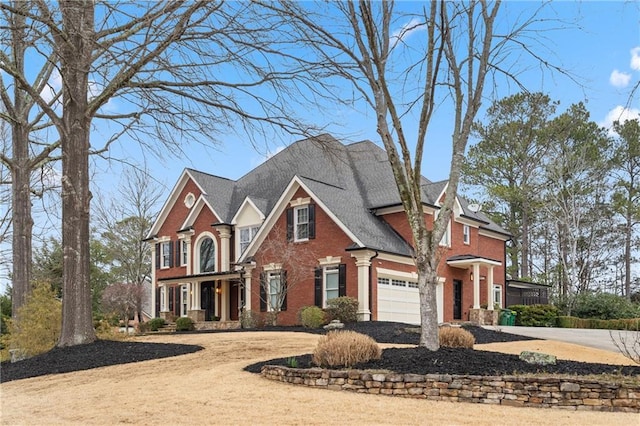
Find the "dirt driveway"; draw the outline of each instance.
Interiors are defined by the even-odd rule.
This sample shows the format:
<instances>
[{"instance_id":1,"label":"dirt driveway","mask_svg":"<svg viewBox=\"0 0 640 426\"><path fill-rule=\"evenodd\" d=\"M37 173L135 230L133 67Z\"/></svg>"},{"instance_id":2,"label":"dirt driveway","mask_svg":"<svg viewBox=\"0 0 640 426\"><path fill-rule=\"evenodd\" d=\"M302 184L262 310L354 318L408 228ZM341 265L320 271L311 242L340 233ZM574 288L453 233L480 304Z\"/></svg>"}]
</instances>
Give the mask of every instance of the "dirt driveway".
<instances>
[{"instance_id":1,"label":"dirt driveway","mask_svg":"<svg viewBox=\"0 0 640 426\"><path fill-rule=\"evenodd\" d=\"M301 333L254 332L141 337L141 341L195 344L204 346L205 350L183 356L10 382L0 385L1 411L0 423L4 425L25 424L172 424L271 424L285 425L294 424L421 424L472 425L521 424L586 425L637 424L637 414L580 412L548 409L519 408L472 404L437 402L313 389L268 381L241 369L248 364L261 360L311 352L319 336ZM541 348L560 357L582 360L629 363L622 355L555 342L526 341L511 343L490 344L486 349L511 352Z\"/></svg>"}]
</instances>

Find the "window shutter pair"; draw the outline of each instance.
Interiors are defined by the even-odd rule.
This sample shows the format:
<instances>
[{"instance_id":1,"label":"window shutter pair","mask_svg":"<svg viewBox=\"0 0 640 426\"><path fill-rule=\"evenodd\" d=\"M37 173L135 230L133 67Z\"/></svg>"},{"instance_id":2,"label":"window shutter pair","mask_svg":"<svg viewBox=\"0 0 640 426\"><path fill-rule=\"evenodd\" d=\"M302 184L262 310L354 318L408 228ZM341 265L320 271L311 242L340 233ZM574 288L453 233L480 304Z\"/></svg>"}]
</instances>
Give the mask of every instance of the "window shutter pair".
<instances>
[{"instance_id":1,"label":"window shutter pair","mask_svg":"<svg viewBox=\"0 0 640 426\"><path fill-rule=\"evenodd\" d=\"M323 275L324 271L323 268L316 268L314 272L314 304L319 307L323 307ZM338 277L339 281L338 285L339 297L346 296L346 264L340 264L338 267Z\"/></svg>"},{"instance_id":2,"label":"window shutter pair","mask_svg":"<svg viewBox=\"0 0 640 426\"><path fill-rule=\"evenodd\" d=\"M268 280L268 274L263 271L260 275L260 312L266 312L268 307L267 298L271 296L268 294L267 289L269 285ZM280 276L281 292L284 292L280 309L280 311L287 311L287 271L281 271Z\"/></svg>"},{"instance_id":3,"label":"window shutter pair","mask_svg":"<svg viewBox=\"0 0 640 426\"><path fill-rule=\"evenodd\" d=\"M286 208L286 217L287 241L293 241L295 236L294 223L294 208ZM315 204L310 204L307 206L308 210L308 239L315 239L316 234L315 229Z\"/></svg>"}]
</instances>

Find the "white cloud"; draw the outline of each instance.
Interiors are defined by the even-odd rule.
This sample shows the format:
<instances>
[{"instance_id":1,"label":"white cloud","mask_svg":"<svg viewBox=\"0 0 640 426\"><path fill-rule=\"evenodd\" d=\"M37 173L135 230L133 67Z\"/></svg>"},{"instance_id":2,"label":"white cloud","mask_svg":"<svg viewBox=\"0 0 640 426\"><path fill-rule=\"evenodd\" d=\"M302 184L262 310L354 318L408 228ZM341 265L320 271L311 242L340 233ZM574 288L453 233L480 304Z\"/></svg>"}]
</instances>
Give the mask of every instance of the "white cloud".
<instances>
[{"instance_id":1,"label":"white cloud","mask_svg":"<svg viewBox=\"0 0 640 426\"><path fill-rule=\"evenodd\" d=\"M41 96L44 101L48 103L61 91L62 87L62 78L58 71L54 70L46 87L41 91Z\"/></svg>"},{"instance_id":2,"label":"white cloud","mask_svg":"<svg viewBox=\"0 0 640 426\"><path fill-rule=\"evenodd\" d=\"M393 32L390 38L392 45L396 44L402 40L405 40L413 34L417 32L426 30L426 25L421 21L416 18L413 18L399 29Z\"/></svg>"},{"instance_id":3,"label":"white cloud","mask_svg":"<svg viewBox=\"0 0 640 426\"><path fill-rule=\"evenodd\" d=\"M632 108L627 108L619 105L615 107L615 108L608 112L603 122L599 123L599 125L608 129L610 134L613 135L614 133L612 129L613 124L615 121L624 122L630 120L636 119L640 119L640 109Z\"/></svg>"},{"instance_id":4,"label":"white cloud","mask_svg":"<svg viewBox=\"0 0 640 426\"><path fill-rule=\"evenodd\" d=\"M640 71L640 47L636 47L632 49L631 48L630 53L631 55L630 66L633 70Z\"/></svg>"},{"instance_id":5,"label":"white cloud","mask_svg":"<svg viewBox=\"0 0 640 426\"><path fill-rule=\"evenodd\" d=\"M622 88L626 87L629 83L631 79L631 74L623 72L621 72L616 69L614 69L610 76L609 81L611 85L618 88Z\"/></svg>"}]
</instances>

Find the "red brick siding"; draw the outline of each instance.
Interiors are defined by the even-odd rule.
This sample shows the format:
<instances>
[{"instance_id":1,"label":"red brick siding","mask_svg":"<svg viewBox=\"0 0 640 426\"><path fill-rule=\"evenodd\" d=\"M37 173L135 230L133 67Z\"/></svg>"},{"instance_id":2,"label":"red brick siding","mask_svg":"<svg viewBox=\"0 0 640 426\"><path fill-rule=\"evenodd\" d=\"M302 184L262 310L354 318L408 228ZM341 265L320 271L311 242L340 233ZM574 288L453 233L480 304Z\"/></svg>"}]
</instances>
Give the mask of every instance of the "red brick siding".
<instances>
[{"instance_id":1,"label":"red brick siding","mask_svg":"<svg viewBox=\"0 0 640 426\"><path fill-rule=\"evenodd\" d=\"M327 256L340 257L341 263L346 264L346 294L351 297L358 298L357 279L357 268L354 260L346 250L353 242L326 213L316 203L315 212L315 218L316 238L305 242L293 243L308 254L302 256L305 264L296 266L296 268L300 273L287 295L287 310L279 314L278 323L285 325L290 325L298 323L297 314L299 309L305 306L314 305L314 271L318 266L318 260ZM281 263L283 259L273 255L269 256L259 251L255 254L256 266L252 274L252 289L251 300L252 310L259 311L260 307L259 287L260 283L260 274L263 270L263 266L272 263ZM272 230L267 238L281 237L286 239L286 213L283 212L277 220ZM310 197L300 188L291 199ZM287 269L287 265L283 265L283 269Z\"/></svg>"},{"instance_id":2,"label":"red brick siding","mask_svg":"<svg viewBox=\"0 0 640 426\"><path fill-rule=\"evenodd\" d=\"M451 234L450 247L442 247L442 256L438 271L439 276L445 278L443 297L444 301L443 311L444 321L451 321L453 317L453 280L458 279L463 282L462 297L462 320L469 319L469 310L473 305L473 283L470 278L470 270L449 267L446 263L447 258L456 255L468 254L475 255L501 262L503 265L493 268L494 284L499 284L503 286L503 298L505 293L504 284L504 241L480 235L477 228L470 226L470 242L467 246L463 241L463 224L451 220ZM385 215L384 219L407 241L412 245L412 238L410 228L404 211ZM488 279L480 280L480 305L491 303L487 299L487 291ZM414 266L407 269L406 265L393 263L381 267L403 271L415 271ZM425 213L425 220L429 228L433 223L433 216ZM480 275L485 277L489 275L486 267L480 267ZM377 284L372 293L374 304L377 304ZM378 306L374 306L373 310L375 319ZM374 270L374 283L378 282Z\"/></svg>"}]
</instances>

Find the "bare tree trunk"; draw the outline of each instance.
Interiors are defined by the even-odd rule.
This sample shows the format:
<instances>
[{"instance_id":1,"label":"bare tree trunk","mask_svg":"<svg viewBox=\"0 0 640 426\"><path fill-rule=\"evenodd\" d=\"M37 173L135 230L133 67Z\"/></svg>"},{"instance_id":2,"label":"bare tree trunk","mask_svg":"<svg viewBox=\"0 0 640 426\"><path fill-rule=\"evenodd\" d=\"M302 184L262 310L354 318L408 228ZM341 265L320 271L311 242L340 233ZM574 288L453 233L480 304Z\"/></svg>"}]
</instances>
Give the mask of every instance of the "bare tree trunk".
<instances>
[{"instance_id":1,"label":"bare tree trunk","mask_svg":"<svg viewBox=\"0 0 640 426\"><path fill-rule=\"evenodd\" d=\"M90 263L90 255L89 242L90 238L89 215L91 194L89 190L89 135L91 118L88 114L88 76L91 60L94 25L94 6L92 0L63 2L61 6L65 36L64 40L57 39L60 49L63 80L63 111L61 135L62 157L62 222L63 264L63 312L62 329L58 346L71 346L95 341L96 337L92 322L91 292L89 279Z\"/></svg>"},{"instance_id":2,"label":"bare tree trunk","mask_svg":"<svg viewBox=\"0 0 640 426\"><path fill-rule=\"evenodd\" d=\"M631 212L627 210L626 218L625 235L624 263L625 267L624 288L624 295L627 299L631 299L631 265L632 259L631 255L632 251L632 246L631 242L633 233Z\"/></svg>"},{"instance_id":3,"label":"bare tree trunk","mask_svg":"<svg viewBox=\"0 0 640 426\"><path fill-rule=\"evenodd\" d=\"M420 303L421 329L420 345L434 351L439 349L439 330L437 318L437 297L436 293L438 281L437 272L437 267L434 268L428 257L423 256L416 259L416 265L418 277L418 283Z\"/></svg>"},{"instance_id":4,"label":"bare tree trunk","mask_svg":"<svg viewBox=\"0 0 640 426\"><path fill-rule=\"evenodd\" d=\"M31 288L32 252L32 237L33 221L31 207L30 185L31 169L29 154L29 130L28 126L29 112L24 92L19 84L14 84L14 108L13 115L16 120L11 124L12 136L12 146L13 160L11 169L12 179L13 256L12 297L12 318L17 318L18 309L24 304ZM24 60L26 48L25 33L25 16L16 13L12 17L12 43L15 66L19 72L24 73ZM24 10L29 8L25 2L15 2L12 6Z\"/></svg>"},{"instance_id":5,"label":"bare tree trunk","mask_svg":"<svg viewBox=\"0 0 640 426\"><path fill-rule=\"evenodd\" d=\"M521 261L520 278L527 277L531 277L529 262L529 203L525 201L522 207L522 219L521 242Z\"/></svg>"}]
</instances>

